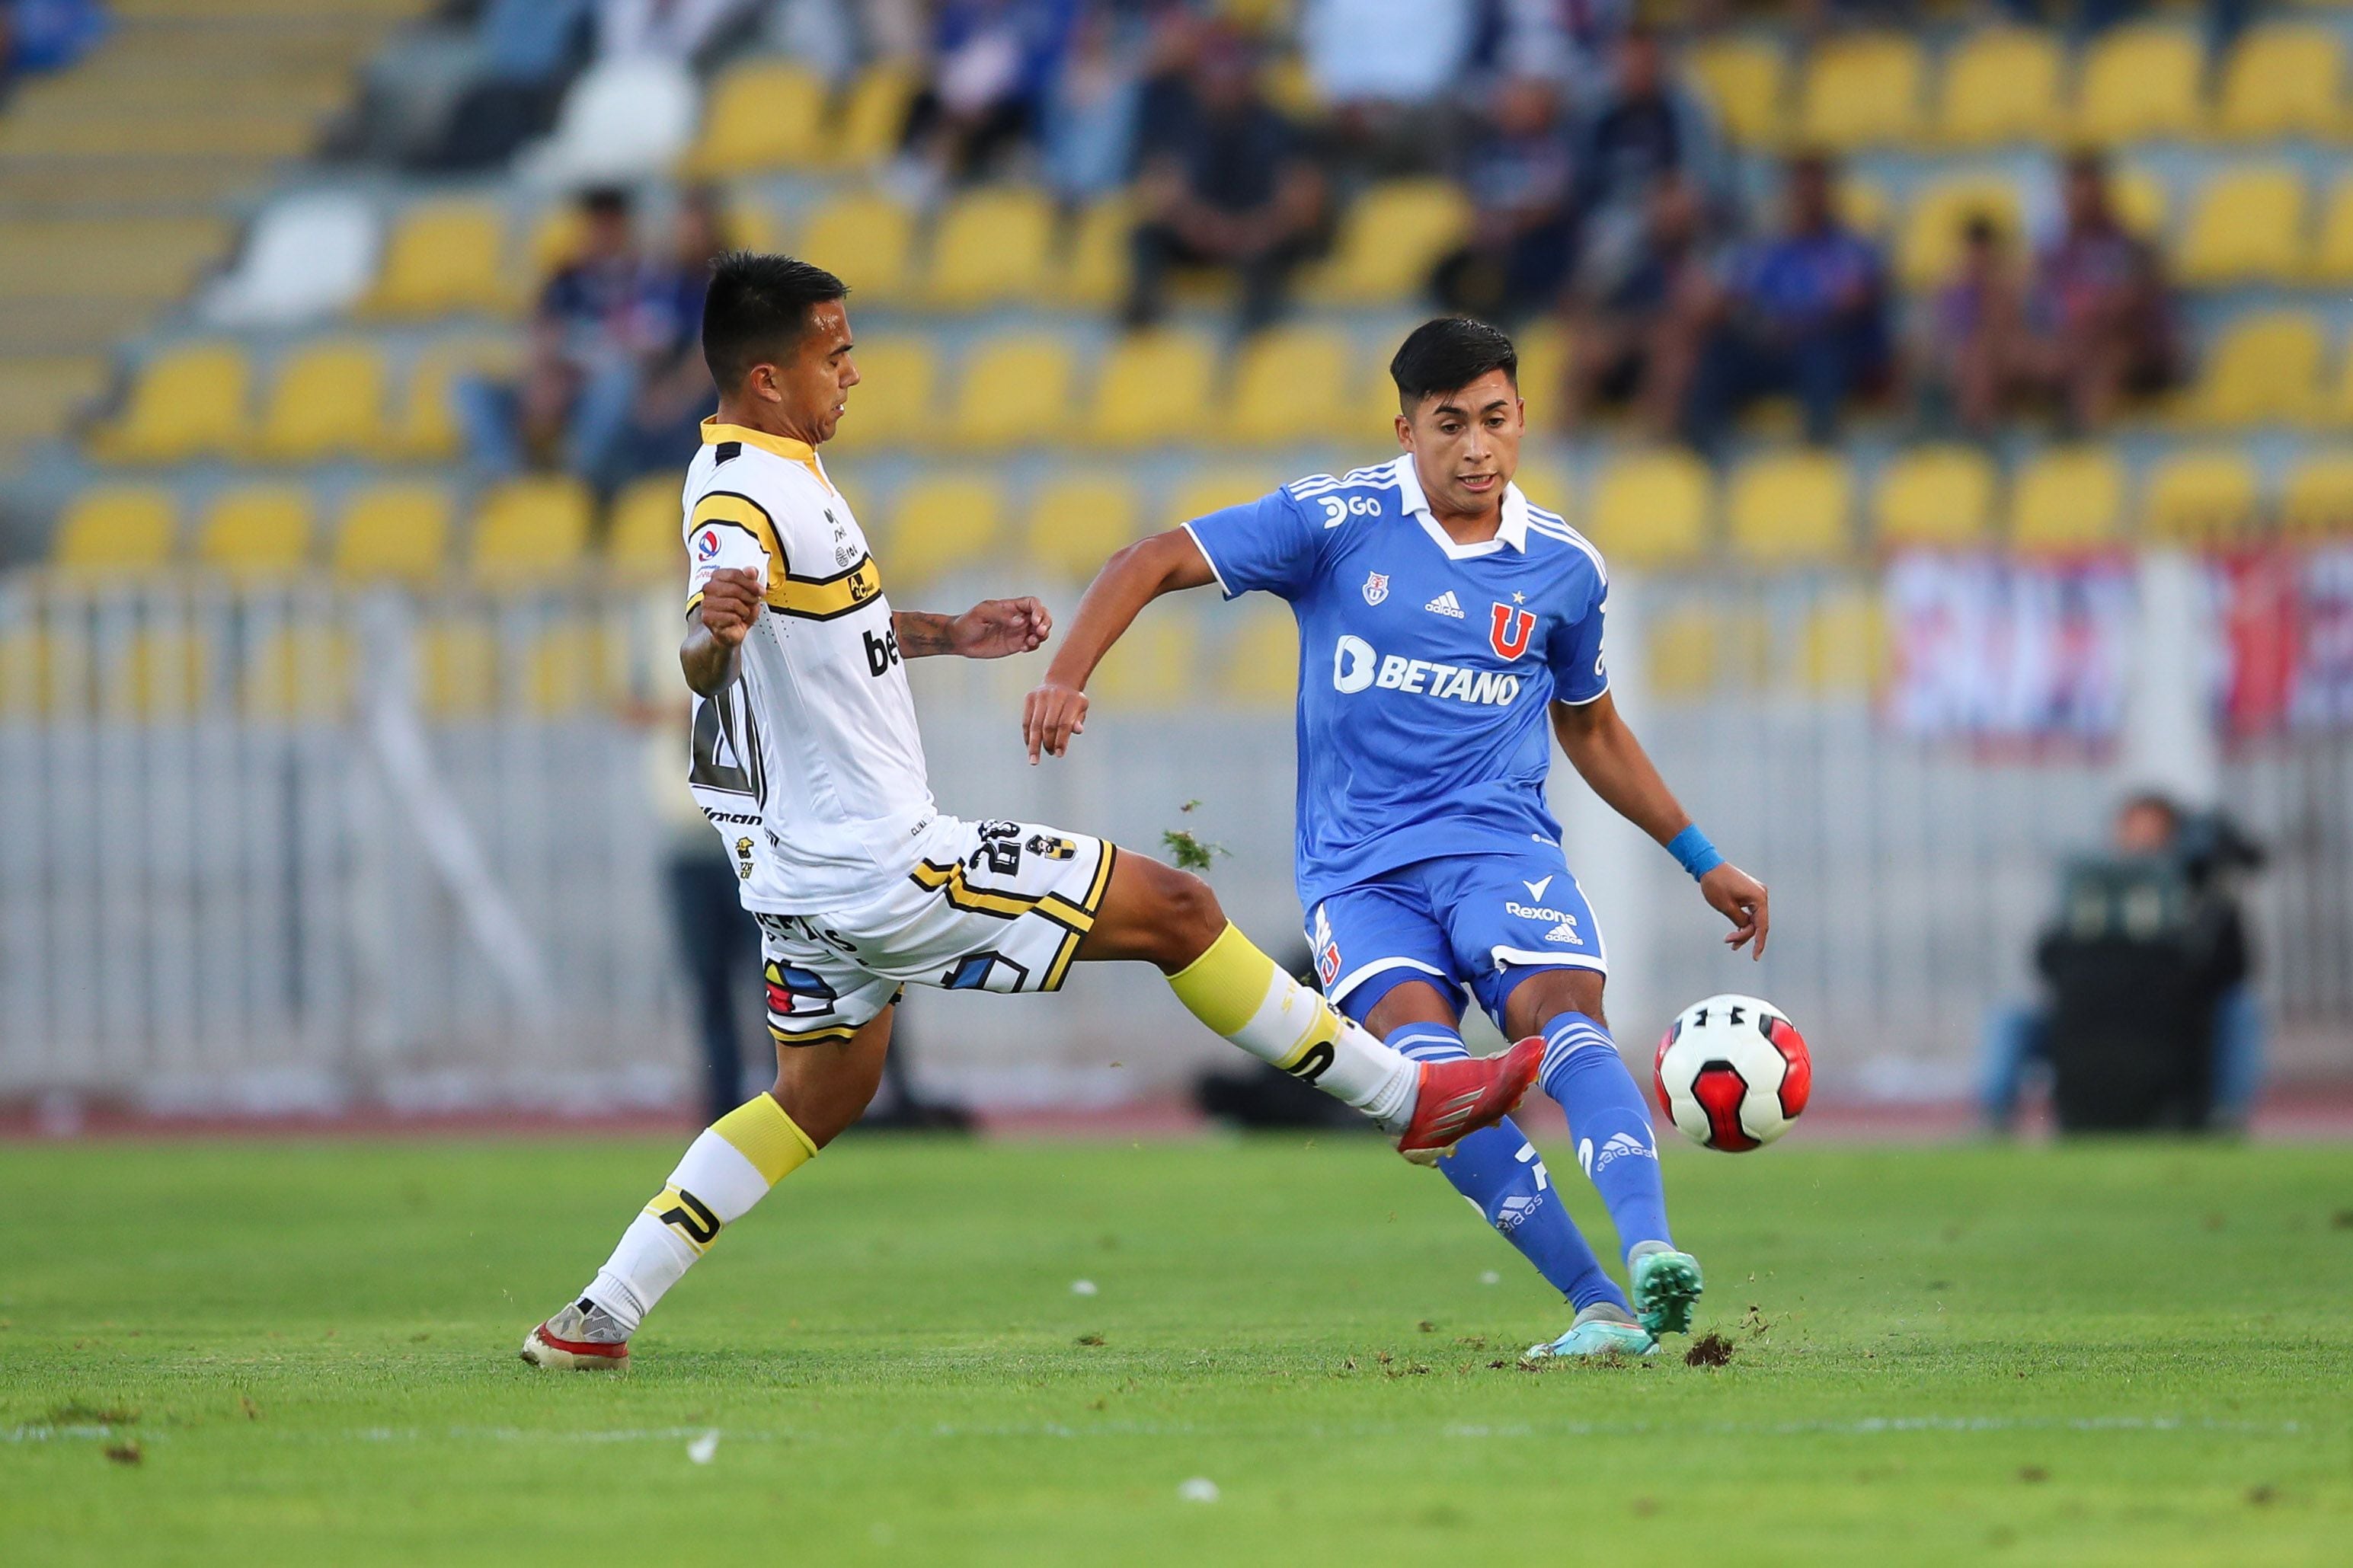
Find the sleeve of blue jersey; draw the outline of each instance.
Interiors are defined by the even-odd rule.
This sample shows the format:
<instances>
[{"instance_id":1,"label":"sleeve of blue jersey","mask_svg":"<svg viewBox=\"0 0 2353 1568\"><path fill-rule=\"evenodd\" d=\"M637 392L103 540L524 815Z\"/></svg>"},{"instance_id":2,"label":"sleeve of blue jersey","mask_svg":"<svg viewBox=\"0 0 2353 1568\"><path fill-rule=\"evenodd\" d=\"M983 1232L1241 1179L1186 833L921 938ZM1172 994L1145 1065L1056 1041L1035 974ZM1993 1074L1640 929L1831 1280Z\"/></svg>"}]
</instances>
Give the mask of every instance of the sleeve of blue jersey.
<instances>
[{"instance_id":1,"label":"sleeve of blue jersey","mask_svg":"<svg viewBox=\"0 0 2353 1568\"><path fill-rule=\"evenodd\" d=\"M1226 599L1254 590L1266 591L1292 600L1305 589L1315 563L1318 531L1287 491L1279 489L1256 500L1209 513L1184 524L1206 558Z\"/></svg>"},{"instance_id":2,"label":"sleeve of blue jersey","mask_svg":"<svg viewBox=\"0 0 2353 1568\"><path fill-rule=\"evenodd\" d=\"M1556 700L1580 706L1599 700L1609 688L1604 651L1607 589L1605 581L1594 582L1589 607L1582 617L1558 626L1549 642L1548 656Z\"/></svg>"}]
</instances>

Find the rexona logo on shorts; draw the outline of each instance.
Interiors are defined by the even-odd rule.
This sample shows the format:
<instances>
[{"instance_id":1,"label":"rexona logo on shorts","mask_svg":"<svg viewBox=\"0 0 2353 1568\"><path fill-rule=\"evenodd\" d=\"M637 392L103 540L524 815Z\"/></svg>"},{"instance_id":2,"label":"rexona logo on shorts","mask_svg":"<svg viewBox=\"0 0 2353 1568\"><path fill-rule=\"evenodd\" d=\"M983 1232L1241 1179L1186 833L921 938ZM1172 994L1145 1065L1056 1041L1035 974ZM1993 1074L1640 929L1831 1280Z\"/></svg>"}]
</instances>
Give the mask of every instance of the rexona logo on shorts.
<instances>
[{"instance_id":1,"label":"rexona logo on shorts","mask_svg":"<svg viewBox=\"0 0 2353 1568\"><path fill-rule=\"evenodd\" d=\"M1334 686L1341 693L1355 693L1372 688L1392 689L1472 705L1509 706L1519 693L1522 682L1516 675L1472 669L1469 667L1391 655L1383 657L1366 640L1351 635L1340 637L1335 649Z\"/></svg>"}]
</instances>

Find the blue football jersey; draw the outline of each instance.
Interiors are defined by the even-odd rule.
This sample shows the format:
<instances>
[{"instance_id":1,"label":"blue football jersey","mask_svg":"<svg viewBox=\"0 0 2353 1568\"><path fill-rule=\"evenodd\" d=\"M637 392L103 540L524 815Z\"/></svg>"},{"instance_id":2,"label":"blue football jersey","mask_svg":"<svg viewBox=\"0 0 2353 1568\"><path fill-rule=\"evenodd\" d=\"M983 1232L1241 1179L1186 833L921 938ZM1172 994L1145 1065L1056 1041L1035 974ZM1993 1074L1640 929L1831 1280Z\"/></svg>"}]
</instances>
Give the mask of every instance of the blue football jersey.
<instances>
[{"instance_id":1,"label":"blue football jersey","mask_svg":"<svg viewBox=\"0 0 2353 1568\"><path fill-rule=\"evenodd\" d=\"M1434 521L1409 454L1383 466L1298 480L1257 501L1212 513L1187 524L1229 598L1257 589L1289 601L1300 628L1296 877L1303 908L1356 882L1420 859L1525 848L1534 836L1556 844L1560 832L1544 800L1550 756L1549 703L1589 703L1609 689L1602 647L1607 576L1599 552L1556 515L1530 505L1515 486L1507 489L1495 540L1460 546Z\"/></svg>"}]
</instances>

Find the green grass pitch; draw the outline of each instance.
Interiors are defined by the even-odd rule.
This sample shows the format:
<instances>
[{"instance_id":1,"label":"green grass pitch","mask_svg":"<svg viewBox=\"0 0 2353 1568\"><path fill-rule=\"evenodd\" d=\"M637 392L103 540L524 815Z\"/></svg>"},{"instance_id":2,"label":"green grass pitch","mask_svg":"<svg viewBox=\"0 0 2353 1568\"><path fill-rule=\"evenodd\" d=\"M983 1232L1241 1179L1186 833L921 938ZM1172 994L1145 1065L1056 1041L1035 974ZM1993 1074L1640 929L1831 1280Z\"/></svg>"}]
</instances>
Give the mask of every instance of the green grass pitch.
<instances>
[{"instance_id":1,"label":"green grass pitch","mask_svg":"<svg viewBox=\"0 0 2353 1568\"><path fill-rule=\"evenodd\" d=\"M850 1137L728 1234L652 1320L626 1377L547 1376L514 1358L521 1333L582 1281L670 1165L676 1142L0 1146L0 1557L11 1563L2344 1563L2353 1524L2353 1155L2336 1148L2099 1145L2038 1150L1809 1147L1802 1135L1741 1159L1671 1150L1668 1175L1681 1237L1710 1271L1700 1322L1735 1345L1722 1368L1686 1365L1680 1339L1654 1363L1521 1370L1514 1352L1565 1325L1560 1307L1444 1184L1365 1139L989 1144ZM1553 1161L1589 1235L1609 1232L1566 1152Z\"/></svg>"}]
</instances>

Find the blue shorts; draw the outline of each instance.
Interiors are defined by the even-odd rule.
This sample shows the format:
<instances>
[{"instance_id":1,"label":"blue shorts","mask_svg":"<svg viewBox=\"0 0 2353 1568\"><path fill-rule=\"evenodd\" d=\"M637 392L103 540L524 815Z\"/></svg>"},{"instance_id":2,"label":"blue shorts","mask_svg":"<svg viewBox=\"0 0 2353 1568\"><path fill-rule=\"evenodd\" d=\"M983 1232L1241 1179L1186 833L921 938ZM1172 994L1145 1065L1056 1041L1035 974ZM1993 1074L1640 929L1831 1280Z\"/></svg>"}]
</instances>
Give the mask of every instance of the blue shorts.
<instances>
[{"instance_id":1,"label":"blue shorts","mask_svg":"<svg viewBox=\"0 0 2353 1568\"><path fill-rule=\"evenodd\" d=\"M1535 967L1572 967L1607 973L1606 952L1592 911L1556 845L1531 843L1525 851L1419 861L1334 893L1310 910L1308 938L1324 993L1335 1006L1360 1019L1390 988L1410 979L1432 979L1447 992L1466 988L1500 1027L1508 994Z\"/></svg>"}]
</instances>

